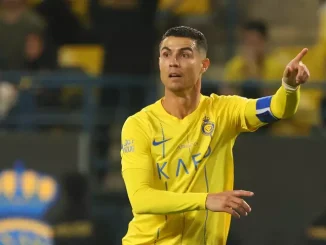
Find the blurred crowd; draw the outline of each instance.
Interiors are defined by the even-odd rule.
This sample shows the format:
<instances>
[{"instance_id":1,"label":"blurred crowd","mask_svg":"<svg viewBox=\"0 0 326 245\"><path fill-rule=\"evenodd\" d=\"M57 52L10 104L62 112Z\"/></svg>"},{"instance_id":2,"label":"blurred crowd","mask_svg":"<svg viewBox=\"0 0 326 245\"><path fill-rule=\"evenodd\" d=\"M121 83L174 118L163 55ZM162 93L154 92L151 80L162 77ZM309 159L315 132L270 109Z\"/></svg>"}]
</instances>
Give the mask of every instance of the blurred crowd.
<instances>
[{"instance_id":1,"label":"blurred crowd","mask_svg":"<svg viewBox=\"0 0 326 245\"><path fill-rule=\"evenodd\" d=\"M225 10L225 2L218 0L202 0L200 5L194 0L127 0L121 1L107 0L0 0L0 71L22 71L45 72L63 70L80 71L92 76L122 74L148 76L157 72L157 45L164 30L174 25L190 25L203 31L209 39L211 60L216 60L214 50L214 40L210 40L213 31L218 32L220 18L219 13ZM253 98L273 93L279 84L285 66L303 46L294 45L270 49L271 36L268 22L260 19L249 19L242 22L235 28L239 33L234 57L228 57L220 65L219 74L209 78L221 81L204 93L237 94ZM300 107L296 116L285 123L276 124L269 128L269 132L280 135L309 135L312 129L326 125L326 102L323 91L318 84L316 88L303 88ZM315 44L309 46L309 55L304 60L311 72L311 81L322 84L325 79L326 6L325 1L319 0L319 32ZM46 105L76 107L81 101L81 91L76 88L61 88L48 90L44 89L37 94L39 104ZM8 82L3 82L0 88L0 114L5 116L6 108L11 108L16 100L17 94ZM100 105L115 107L120 100L121 94L118 89L108 88L99 90L98 100ZM145 105L146 89L135 86L126 90L134 112ZM158 83L152 79L144 79L145 87L147 83Z\"/></svg>"},{"instance_id":2,"label":"blurred crowd","mask_svg":"<svg viewBox=\"0 0 326 245\"><path fill-rule=\"evenodd\" d=\"M225 76L226 85L222 88L226 90L222 92L229 94L240 94L246 97L252 98L256 98L269 95L274 93L276 87L271 83L276 83L277 87L280 82L280 79L287 64L303 47L283 47L272 50L268 50L269 32L268 25L262 21L249 21L243 25L241 52L226 63ZM301 88L301 102L297 114L292 119L280 124L276 124L271 127L272 132L279 135L309 135L313 127L325 126L325 119L323 116L325 113L325 94L321 86L315 84L325 82L325 40L321 37L315 45L309 47L309 55L305 58L304 62L308 67L311 73L311 83L316 87L312 88ZM239 86L233 86L238 83L242 84Z\"/></svg>"}]
</instances>

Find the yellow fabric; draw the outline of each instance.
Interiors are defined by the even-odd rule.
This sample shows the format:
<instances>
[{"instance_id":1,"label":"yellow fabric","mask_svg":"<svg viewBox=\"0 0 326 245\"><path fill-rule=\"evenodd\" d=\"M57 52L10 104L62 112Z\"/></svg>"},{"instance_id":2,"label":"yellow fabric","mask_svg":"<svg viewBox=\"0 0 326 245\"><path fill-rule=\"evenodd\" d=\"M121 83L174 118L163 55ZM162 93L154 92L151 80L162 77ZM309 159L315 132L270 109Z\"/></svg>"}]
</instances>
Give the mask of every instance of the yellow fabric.
<instances>
[{"instance_id":1,"label":"yellow fabric","mask_svg":"<svg viewBox=\"0 0 326 245\"><path fill-rule=\"evenodd\" d=\"M97 76L101 74L103 65L104 50L102 46L98 45L65 45L60 48L58 54L58 62L60 67L71 68L79 68L91 75ZM70 87L68 88L64 88L63 95L63 100L65 104L72 96L77 95L82 95L82 89L78 88Z\"/></svg>"},{"instance_id":2,"label":"yellow fabric","mask_svg":"<svg viewBox=\"0 0 326 245\"><path fill-rule=\"evenodd\" d=\"M297 111L300 99L300 86L297 90L293 91L286 90L282 85L277 91L273 97L271 103L271 111L275 117L279 118L280 119L284 119L292 117Z\"/></svg>"},{"instance_id":3,"label":"yellow fabric","mask_svg":"<svg viewBox=\"0 0 326 245\"><path fill-rule=\"evenodd\" d=\"M86 72L93 75L98 75L101 73L102 69L104 53L104 48L100 45L65 45L60 48L58 54L58 62L61 67L80 67Z\"/></svg>"},{"instance_id":4,"label":"yellow fabric","mask_svg":"<svg viewBox=\"0 0 326 245\"><path fill-rule=\"evenodd\" d=\"M321 43L325 43L326 41L326 5L324 4L319 10L318 20L319 24L318 33L318 42Z\"/></svg>"},{"instance_id":5,"label":"yellow fabric","mask_svg":"<svg viewBox=\"0 0 326 245\"><path fill-rule=\"evenodd\" d=\"M88 11L89 0L72 0L71 3L71 4L73 11L79 15L87 15Z\"/></svg>"},{"instance_id":6,"label":"yellow fabric","mask_svg":"<svg viewBox=\"0 0 326 245\"><path fill-rule=\"evenodd\" d=\"M159 7L160 10L165 10L169 8L173 2L177 1L181 1L177 8L173 9L173 12L179 15L186 15L191 14L198 15L207 14L210 10L210 0L201 0L199 5L197 0L160 0Z\"/></svg>"},{"instance_id":7,"label":"yellow fabric","mask_svg":"<svg viewBox=\"0 0 326 245\"><path fill-rule=\"evenodd\" d=\"M250 79L250 77L247 77L246 72L246 60L241 56L236 56L227 62L225 69L224 80L228 82L241 82L244 80ZM261 73L261 78L264 80L271 80L279 82L282 77L282 73L283 73L285 67L279 63L277 59L275 57L271 56L267 56L264 63L263 69Z\"/></svg>"},{"instance_id":8,"label":"yellow fabric","mask_svg":"<svg viewBox=\"0 0 326 245\"><path fill-rule=\"evenodd\" d=\"M309 239L318 241L318 239L320 243L318 244L321 244L321 241L326 241L326 227L323 225L320 225L316 226L312 226L308 228L306 233Z\"/></svg>"},{"instance_id":9,"label":"yellow fabric","mask_svg":"<svg viewBox=\"0 0 326 245\"><path fill-rule=\"evenodd\" d=\"M307 88L303 87L301 90L301 102L299 105L298 110L295 116L286 122L274 124L272 128L273 133L279 135L305 135L310 133L310 130L313 125L319 125L320 121L320 111L319 113L321 99L324 94L323 90L318 88ZM270 83L279 83L279 81L287 64L302 50L302 47L283 47L275 50L266 58L265 65L262 75L263 82L267 84ZM309 53L303 60L309 69L311 76L309 81L316 82L323 82L325 79L325 69L326 65L325 60L326 54L325 49L325 45L318 44L309 48ZM245 61L241 56L237 56L226 64L225 80L231 84L235 82L241 82L247 79L243 71L245 65Z\"/></svg>"},{"instance_id":10,"label":"yellow fabric","mask_svg":"<svg viewBox=\"0 0 326 245\"><path fill-rule=\"evenodd\" d=\"M296 114L292 119L281 124L277 124L273 125L273 133L281 135L309 135L312 126L320 124L320 104L321 100L324 95L323 89L317 88L305 88L304 85L301 89L301 101ZM303 60L304 64L308 67L311 75L309 81L316 83L321 83L325 81L325 69L326 65L325 60L325 46L323 45L317 44L309 48L309 52ZM286 64L302 50L302 47L283 47L274 51L274 56L285 69Z\"/></svg>"},{"instance_id":11,"label":"yellow fabric","mask_svg":"<svg viewBox=\"0 0 326 245\"><path fill-rule=\"evenodd\" d=\"M85 24L89 24L89 0L72 0L71 2L71 6L72 10L77 17L78 17L81 22Z\"/></svg>"},{"instance_id":12,"label":"yellow fabric","mask_svg":"<svg viewBox=\"0 0 326 245\"><path fill-rule=\"evenodd\" d=\"M128 195L133 211L134 217L129 226L127 234L123 239L123 245L140 244L152 244L159 243L172 245L178 244L203 244L204 238L207 244L225 245L229 229L231 219L230 214L207 212L205 208L207 193L215 193L233 189L233 162L232 149L236 138L240 132L253 131L264 124L256 116L256 100L243 98L238 96L220 96L213 94L209 97L201 95L200 103L195 111L182 120L172 116L165 111L160 100L127 119L122 130L122 172ZM290 93L280 88L272 100L272 111L281 118L292 115L295 111L298 100L298 92Z\"/></svg>"},{"instance_id":13,"label":"yellow fabric","mask_svg":"<svg viewBox=\"0 0 326 245\"><path fill-rule=\"evenodd\" d=\"M295 91L290 91L286 90L282 85L273 96L271 102L270 109L274 117L281 119L286 119L292 117L297 111L300 99L300 87ZM260 121L256 116L256 100L249 100L247 108L246 106L245 115L246 121L249 129L254 130L266 124Z\"/></svg>"}]
</instances>

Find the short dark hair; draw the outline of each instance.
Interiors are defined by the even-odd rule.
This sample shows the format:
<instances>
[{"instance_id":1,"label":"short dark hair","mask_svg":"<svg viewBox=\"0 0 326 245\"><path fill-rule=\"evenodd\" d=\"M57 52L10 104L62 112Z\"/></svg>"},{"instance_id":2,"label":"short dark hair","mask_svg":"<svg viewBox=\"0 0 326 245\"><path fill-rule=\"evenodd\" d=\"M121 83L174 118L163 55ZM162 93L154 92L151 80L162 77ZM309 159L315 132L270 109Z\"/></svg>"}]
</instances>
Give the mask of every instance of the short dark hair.
<instances>
[{"instance_id":1,"label":"short dark hair","mask_svg":"<svg viewBox=\"0 0 326 245\"><path fill-rule=\"evenodd\" d=\"M268 28L267 24L263 21L259 20L252 20L254 21L249 21L244 24L243 29L249 31L255 31L261 34L264 38L268 38Z\"/></svg>"},{"instance_id":2,"label":"short dark hair","mask_svg":"<svg viewBox=\"0 0 326 245\"><path fill-rule=\"evenodd\" d=\"M166 38L171 36L178 37L188 38L194 40L198 49L202 49L206 53L208 49L207 39L203 33L193 28L185 26L176 26L178 27L173 27L167 30L163 36L162 37L161 41L162 41Z\"/></svg>"}]
</instances>

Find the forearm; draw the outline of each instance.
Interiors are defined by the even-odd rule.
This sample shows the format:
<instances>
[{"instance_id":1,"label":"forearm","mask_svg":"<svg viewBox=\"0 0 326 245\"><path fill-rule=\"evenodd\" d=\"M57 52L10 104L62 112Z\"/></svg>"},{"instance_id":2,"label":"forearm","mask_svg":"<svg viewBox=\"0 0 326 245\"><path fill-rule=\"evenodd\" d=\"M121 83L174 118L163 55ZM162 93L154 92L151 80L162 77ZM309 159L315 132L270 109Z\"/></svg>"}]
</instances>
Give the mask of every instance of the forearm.
<instances>
[{"instance_id":1,"label":"forearm","mask_svg":"<svg viewBox=\"0 0 326 245\"><path fill-rule=\"evenodd\" d=\"M271 111L275 117L279 119L283 119L288 118L292 116L296 113L299 103L300 97L300 86L298 89L294 90L288 90L283 87L285 86L280 86L282 87L278 89L276 93L272 98L271 105Z\"/></svg>"},{"instance_id":2,"label":"forearm","mask_svg":"<svg viewBox=\"0 0 326 245\"><path fill-rule=\"evenodd\" d=\"M140 214L165 214L185 212L189 211L198 210L204 210L207 194L205 193L174 193L176 192L157 190L149 187L140 189L130 197L130 199L134 212Z\"/></svg>"},{"instance_id":3,"label":"forearm","mask_svg":"<svg viewBox=\"0 0 326 245\"><path fill-rule=\"evenodd\" d=\"M261 98L257 100L253 100L249 102L245 110L245 116L248 127L253 128L257 128L263 125L282 119L288 118L292 116L296 113L299 104L300 96L300 88L295 90L291 90L285 89L283 84L272 97L267 97Z\"/></svg>"},{"instance_id":4,"label":"forearm","mask_svg":"<svg viewBox=\"0 0 326 245\"><path fill-rule=\"evenodd\" d=\"M123 177L125 181L130 202L134 212L138 214L165 214L185 212L189 211L198 210L204 210L206 207L206 203L207 193L178 193L169 191L157 190L151 187L146 181L141 183L135 176L141 176L145 170L139 169L130 169L123 172Z\"/></svg>"}]
</instances>

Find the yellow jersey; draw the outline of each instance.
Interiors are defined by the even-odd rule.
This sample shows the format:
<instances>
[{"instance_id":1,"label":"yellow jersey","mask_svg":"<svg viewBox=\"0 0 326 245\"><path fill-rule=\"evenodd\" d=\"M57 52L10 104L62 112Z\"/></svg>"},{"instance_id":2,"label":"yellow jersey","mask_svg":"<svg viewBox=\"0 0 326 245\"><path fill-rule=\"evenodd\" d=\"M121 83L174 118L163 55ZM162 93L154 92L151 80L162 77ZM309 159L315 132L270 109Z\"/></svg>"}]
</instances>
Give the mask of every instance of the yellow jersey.
<instances>
[{"instance_id":1,"label":"yellow jersey","mask_svg":"<svg viewBox=\"0 0 326 245\"><path fill-rule=\"evenodd\" d=\"M127 234L123 239L122 244L127 245L154 244L167 244L171 245L186 244L225 245L227 239L231 218L229 214L221 212L211 212L205 209L207 193L217 193L233 189L233 160L232 149L236 139L240 132L253 131L268 122L278 120L272 113L271 108L281 118L287 113L293 114L296 109L298 99L297 92L287 93L282 86L276 95L255 100L243 98L238 96L218 96L213 94L209 97L201 95L200 102L196 110L183 119L179 119L167 113L163 107L160 100L127 119L122 130L122 173L133 210L134 218L130 223Z\"/></svg>"}]
</instances>

